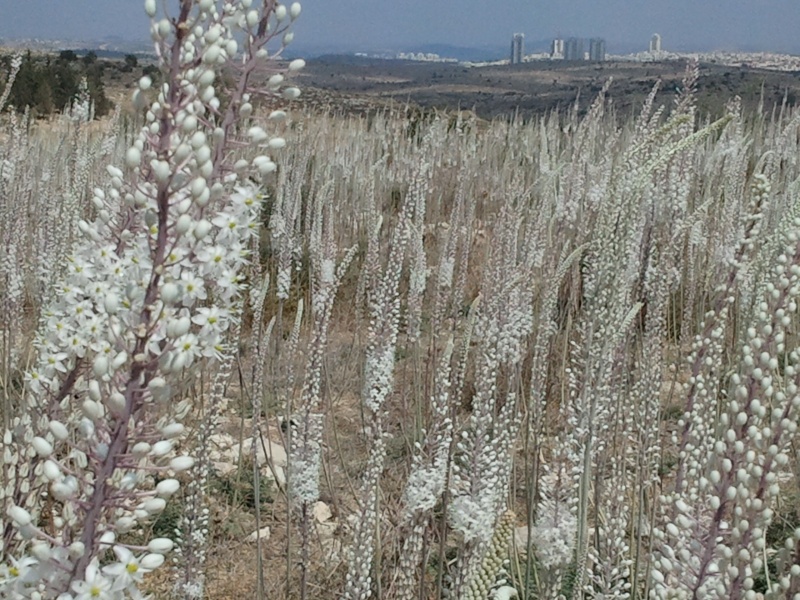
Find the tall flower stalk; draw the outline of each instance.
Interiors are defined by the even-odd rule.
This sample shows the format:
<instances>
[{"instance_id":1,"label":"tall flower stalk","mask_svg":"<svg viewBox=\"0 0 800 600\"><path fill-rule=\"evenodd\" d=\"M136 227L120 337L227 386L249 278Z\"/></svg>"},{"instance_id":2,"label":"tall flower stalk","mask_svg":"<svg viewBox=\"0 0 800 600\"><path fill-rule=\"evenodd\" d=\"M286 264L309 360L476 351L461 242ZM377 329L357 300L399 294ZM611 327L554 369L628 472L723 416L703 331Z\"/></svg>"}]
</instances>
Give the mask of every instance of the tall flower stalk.
<instances>
[{"instance_id":1,"label":"tall flower stalk","mask_svg":"<svg viewBox=\"0 0 800 600\"><path fill-rule=\"evenodd\" d=\"M238 323L250 238L257 232L260 209L259 189L240 176L263 176L275 169L269 153L278 151L286 142L255 123L247 129L258 72L267 67L271 40L289 40L288 27L301 10L298 3L289 8L268 0L254 6L252 1L181 0L174 15L160 17L155 0L145 0L162 79L161 83L142 76L133 95L133 105L144 113L144 123L120 166L108 165L105 185L94 190L94 218L76 222L80 237L53 300L45 307L36 343L38 359L27 375L24 401L4 435L2 543L0 550L5 567L0 582L0 596L12 598L120 597L138 593L143 574L160 566L174 542L164 537L133 546L127 533L160 513L196 460L179 450L192 402L183 396L199 369L216 369L224 352L224 336ZM231 164L232 149L246 146L255 150L256 158ZM284 77L273 70L270 95L278 95ZM223 85L223 68L236 73L232 90ZM297 97L296 88L284 88L284 98ZM302 61L289 64L290 71L302 67ZM272 121L286 118L282 110Z\"/></svg>"}]
</instances>

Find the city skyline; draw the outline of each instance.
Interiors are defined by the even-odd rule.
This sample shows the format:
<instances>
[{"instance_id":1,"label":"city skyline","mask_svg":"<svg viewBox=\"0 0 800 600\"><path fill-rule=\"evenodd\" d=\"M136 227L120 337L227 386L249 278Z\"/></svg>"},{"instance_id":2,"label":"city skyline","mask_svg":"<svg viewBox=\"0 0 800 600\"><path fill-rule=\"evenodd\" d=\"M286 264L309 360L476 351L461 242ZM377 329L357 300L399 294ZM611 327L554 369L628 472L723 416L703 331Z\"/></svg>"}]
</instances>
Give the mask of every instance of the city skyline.
<instances>
[{"instance_id":1,"label":"city skyline","mask_svg":"<svg viewBox=\"0 0 800 600\"><path fill-rule=\"evenodd\" d=\"M647 49L652 35L657 32L676 50L700 50L725 49L800 52L800 41L795 34L800 28L800 2L789 0L728 0L723 8L716 0L607 0L601 4L590 0L573 0L567 4L535 0L504 0L490 5L476 0L440 0L435 3L421 0L406 0L402 3L386 0L340 0L334 4L320 0L306 0L302 17L296 25L297 49L330 46L352 51L391 48L399 49L428 44L444 44L465 47L506 47L512 32L525 32L526 40L541 41L573 37L606 39L611 52L618 47ZM21 38L97 40L112 36L133 41L147 41L147 21L140 0L0 0L0 38Z\"/></svg>"}]
</instances>

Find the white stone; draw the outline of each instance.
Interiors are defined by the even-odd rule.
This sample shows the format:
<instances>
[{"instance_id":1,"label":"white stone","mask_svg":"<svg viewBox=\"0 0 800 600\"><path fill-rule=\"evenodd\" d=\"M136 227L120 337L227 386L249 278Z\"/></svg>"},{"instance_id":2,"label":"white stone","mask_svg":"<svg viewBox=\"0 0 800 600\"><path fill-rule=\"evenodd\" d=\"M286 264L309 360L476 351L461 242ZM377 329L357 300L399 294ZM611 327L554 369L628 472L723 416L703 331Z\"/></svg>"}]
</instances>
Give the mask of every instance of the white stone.
<instances>
[{"instance_id":1,"label":"white stone","mask_svg":"<svg viewBox=\"0 0 800 600\"><path fill-rule=\"evenodd\" d=\"M268 540L270 537L270 527L265 527L261 529L256 531L255 531L248 536L246 542L256 542L259 538L264 541Z\"/></svg>"},{"instance_id":2,"label":"white stone","mask_svg":"<svg viewBox=\"0 0 800 600\"><path fill-rule=\"evenodd\" d=\"M288 465L288 458L285 449L281 445L264 438L263 445L261 439L256 440L257 448L257 458L259 466L263 466L269 461L272 466L284 468ZM252 439L246 439L242 445L242 449L245 456L252 456ZM238 456L238 446L231 449L236 452L236 456Z\"/></svg>"},{"instance_id":3,"label":"white stone","mask_svg":"<svg viewBox=\"0 0 800 600\"><path fill-rule=\"evenodd\" d=\"M312 509L312 513L315 519L319 523L324 523L332 518L332 514L331 510L325 502L318 501L314 503Z\"/></svg>"}]
</instances>

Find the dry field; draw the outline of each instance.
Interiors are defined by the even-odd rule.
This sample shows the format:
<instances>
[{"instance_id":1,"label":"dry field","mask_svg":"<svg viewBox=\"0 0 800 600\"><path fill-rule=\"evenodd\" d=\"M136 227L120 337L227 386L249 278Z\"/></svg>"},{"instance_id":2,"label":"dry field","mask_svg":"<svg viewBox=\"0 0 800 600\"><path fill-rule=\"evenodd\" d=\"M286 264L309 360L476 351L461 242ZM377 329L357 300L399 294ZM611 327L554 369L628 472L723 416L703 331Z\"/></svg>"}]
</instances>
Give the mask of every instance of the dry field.
<instances>
[{"instance_id":1,"label":"dry field","mask_svg":"<svg viewBox=\"0 0 800 600\"><path fill-rule=\"evenodd\" d=\"M142 82L134 100L100 123L86 123L86 106L48 123L4 112L0 160L0 413L5 427L0 550L0 598L53 597L56 585L72 586L79 599L134 597L133 585L156 598L485 599L797 598L800 593L800 355L797 317L800 277L800 114L793 106L758 111L733 96L709 113L701 105L718 71L659 65L527 74L510 68L464 74L437 64L436 86L420 83L428 66L319 63L297 79L316 89L287 116L272 109L294 95L280 79L266 101L234 91L220 101L193 71L181 88ZM421 111L393 103L403 94L424 105L490 95L475 111ZM496 94L520 91L539 118L482 119L509 108ZM364 102L367 111L320 108L345 97ZM629 70L619 89L603 83L614 69ZM34 596L32 573L52 582ZM163 557L167 566L137 578ZM649 83L658 74L667 93ZM560 90L549 99L540 86Z\"/></svg>"},{"instance_id":2,"label":"dry field","mask_svg":"<svg viewBox=\"0 0 800 600\"><path fill-rule=\"evenodd\" d=\"M608 92L619 112L627 117L635 114L656 82L662 82L661 102L669 105L680 88L685 66L683 62L647 63L608 63L582 65L538 62L515 66L468 68L455 64L362 59L358 58L330 56L311 60L300 80L316 97L322 93L331 107L346 106L356 98L368 99L377 104L412 102L424 108L471 109L483 118L504 117L517 113L526 118L542 115L552 110L569 111L577 100L581 111L586 111L606 81L613 78L614 83ZM800 79L795 73L781 73L752 69L734 69L703 63L697 85L696 102L702 112L720 116L728 99L739 95L748 110L755 110L762 96L767 113L788 98L790 104L797 100L800 89Z\"/></svg>"}]
</instances>

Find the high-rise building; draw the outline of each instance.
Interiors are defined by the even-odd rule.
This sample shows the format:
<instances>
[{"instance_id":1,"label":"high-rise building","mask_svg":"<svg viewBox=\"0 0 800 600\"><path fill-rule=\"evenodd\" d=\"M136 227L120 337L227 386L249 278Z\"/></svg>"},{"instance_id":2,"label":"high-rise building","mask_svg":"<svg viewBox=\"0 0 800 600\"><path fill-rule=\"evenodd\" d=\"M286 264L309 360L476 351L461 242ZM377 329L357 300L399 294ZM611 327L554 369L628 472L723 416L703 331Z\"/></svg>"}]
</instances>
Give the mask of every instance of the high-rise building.
<instances>
[{"instance_id":1,"label":"high-rise building","mask_svg":"<svg viewBox=\"0 0 800 600\"><path fill-rule=\"evenodd\" d=\"M589 59L592 61L605 61L606 57L606 43L604 39L599 38L595 38L590 40L589 49Z\"/></svg>"},{"instance_id":2,"label":"high-rise building","mask_svg":"<svg viewBox=\"0 0 800 600\"><path fill-rule=\"evenodd\" d=\"M662 42L660 34L656 33L651 37L649 48L650 53L660 53L662 50Z\"/></svg>"},{"instance_id":3,"label":"high-rise building","mask_svg":"<svg viewBox=\"0 0 800 600\"><path fill-rule=\"evenodd\" d=\"M520 33L515 33L512 38L511 46L510 61L511 64L519 64L523 62L524 54L524 34Z\"/></svg>"},{"instance_id":4,"label":"high-rise building","mask_svg":"<svg viewBox=\"0 0 800 600\"><path fill-rule=\"evenodd\" d=\"M558 38L553 40L551 48L551 58L556 59L564 59L564 40Z\"/></svg>"},{"instance_id":5,"label":"high-rise building","mask_svg":"<svg viewBox=\"0 0 800 600\"><path fill-rule=\"evenodd\" d=\"M564 59L570 61L575 61L584 60L584 40L579 38L570 38L564 42Z\"/></svg>"}]
</instances>

